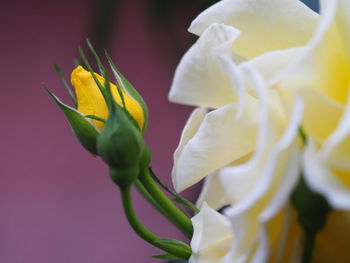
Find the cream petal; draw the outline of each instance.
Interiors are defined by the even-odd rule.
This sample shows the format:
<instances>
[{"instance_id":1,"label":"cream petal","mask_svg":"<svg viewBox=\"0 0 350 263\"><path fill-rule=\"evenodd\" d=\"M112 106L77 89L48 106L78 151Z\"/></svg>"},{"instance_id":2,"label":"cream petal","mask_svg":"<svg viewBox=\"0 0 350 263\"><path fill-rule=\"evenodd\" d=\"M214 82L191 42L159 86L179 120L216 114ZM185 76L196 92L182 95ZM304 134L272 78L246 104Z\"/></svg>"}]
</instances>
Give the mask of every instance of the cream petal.
<instances>
[{"instance_id":1,"label":"cream petal","mask_svg":"<svg viewBox=\"0 0 350 263\"><path fill-rule=\"evenodd\" d=\"M241 31L241 35L234 44L233 49L240 55L246 58L251 58L271 50L282 49L306 44L315 28L318 20L318 15L301 2L297 0L224 0L214 5L203 12L192 22L189 31L200 36L213 23L221 23L232 26Z\"/></svg>"},{"instance_id":2,"label":"cream petal","mask_svg":"<svg viewBox=\"0 0 350 263\"><path fill-rule=\"evenodd\" d=\"M192 222L194 229L193 236L191 242L191 246L193 253L190 262L209 263L218 263L221 259L226 254L230 247L233 239L231 225L228 219L210 207L204 202L199 213L192 218Z\"/></svg>"},{"instance_id":3,"label":"cream petal","mask_svg":"<svg viewBox=\"0 0 350 263\"><path fill-rule=\"evenodd\" d=\"M301 119L303 110L303 104L300 99L296 100L290 119L288 126L284 128L284 123L280 123L279 118L274 117L277 111L268 104L265 97L265 103L262 95L259 99L262 104L259 120L259 138L256 147L255 153L250 161L242 165L223 168L220 173L220 177L227 194L231 199L231 203L236 203L235 207L239 207L238 202L242 201L246 202L249 198L247 198L247 194L253 190L261 182L267 190L271 183L272 176L274 171L279 174L285 174L284 169L292 173L286 178L290 179L294 177L293 174L297 173L298 168L296 155L297 153L296 149L293 145ZM279 167L278 162L282 162L285 166ZM263 92L264 87L260 87ZM283 170L279 171L280 167ZM283 189L284 194L286 189ZM253 74L251 77L255 77Z\"/></svg>"},{"instance_id":4,"label":"cream petal","mask_svg":"<svg viewBox=\"0 0 350 263\"><path fill-rule=\"evenodd\" d=\"M335 176L327 165L325 161L321 156L313 141L309 137L308 144L304 151L303 158L304 173L306 181L311 188L325 196L333 208L337 209L350 209L350 193L348 188L344 186L344 184Z\"/></svg>"},{"instance_id":5,"label":"cream petal","mask_svg":"<svg viewBox=\"0 0 350 263\"><path fill-rule=\"evenodd\" d=\"M350 59L350 18L349 14L350 6L350 2L347 0L338 0L337 19L337 25L339 29L345 45L346 47L349 59Z\"/></svg>"},{"instance_id":6,"label":"cream petal","mask_svg":"<svg viewBox=\"0 0 350 263\"><path fill-rule=\"evenodd\" d=\"M232 200L235 205L225 210L225 214L229 217L233 226L236 243L235 251L231 254L241 260L248 257L252 250L256 246L257 238L256 233L261 229L261 225L273 218L288 201L291 192L297 182L299 171L298 161L299 161L296 143L296 137L298 132L298 128L302 118L303 106L301 99L297 99L287 127L285 127L282 134L276 129L276 125L270 115L275 112L267 111L265 118L260 117L261 121L259 128L259 138L255 154L250 161L240 166L227 167L221 170L220 177L226 193ZM266 246L262 243L261 248L257 247L257 251L261 254L267 255ZM264 93L264 87L257 82L256 87L261 89ZM253 81L257 74L252 74ZM269 140L267 135L272 136Z\"/></svg>"},{"instance_id":7,"label":"cream petal","mask_svg":"<svg viewBox=\"0 0 350 263\"><path fill-rule=\"evenodd\" d=\"M347 106L337 128L335 130L324 143L319 150L311 140L304 153L304 164L306 176L311 186L316 190L324 194L335 208L342 209L350 209L350 150L350 98Z\"/></svg>"},{"instance_id":8,"label":"cream petal","mask_svg":"<svg viewBox=\"0 0 350 263\"><path fill-rule=\"evenodd\" d=\"M276 50L267 52L250 60L244 62L240 65L244 67L244 64L249 64L257 69L263 76L265 81L267 82L268 86L272 86L276 84L276 76L282 74L286 68L292 64L296 59L304 54L306 48L300 47L292 48L281 50Z\"/></svg>"},{"instance_id":9,"label":"cream petal","mask_svg":"<svg viewBox=\"0 0 350 263\"><path fill-rule=\"evenodd\" d=\"M350 95L348 101L348 102L343 115L339 123L339 124L334 132L327 140L324 144L322 148L322 154L324 159L327 159L328 164L335 166L339 169L343 169L350 170ZM350 177L349 180L350 183Z\"/></svg>"},{"instance_id":10,"label":"cream petal","mask_svg":"<svg viewBox=\"0 0 350 263\"><path fill-rule=\"evenodd\" d=\"M315 33L307 45L301 50L303 50L290 65L274 78L274 82L280 84L282 92L291 93L301 88L311 88L320 92L330 98L341 103L345 103L350 82L350 66L349 61L341 35L334 21L336 13L336 1L327 1L321 1L321 16L319 24Z\"/></svg>"},{"instance_id":11,"label":"cream petal","mask_svg":"<svg viewBox=\"0 0 350 263\"><path fill-rule=\"evenodd\" d=\"M204 108L196 108L191 114L189 118L186 123L181 135L180 141L178 146L174 153L174 165L172 171L172 182L175 189L178 189L178 182L177 177L176 177L178 173L176 169L177 169L177 165L178 160L182 153L185 147L189 141L197 132L207 112L208 111Z\"/></svg>"},{"instance_id":12,"label":"cream petal","mask_svg":"<svg viewBox=\"0 0 350 263\"><path fill-rule=\"evenodd\" d=\"M196 205L198 207L199 207L205 202L212 208L217 210L225 206L230 204L230 200L229 199L226 195L224 191L224 189L219 178L217 171L215 171L215 172L206 177L200 194L197 200Z\"/></svg>"},{"instance_id":13,"label":"cream petal","mask_svg":"<svg viewBox=\"0 0 350 263\"><path fill-rule=\"evenodd\" d=\"M233 54L231 50L232 44L238 36L239 32L235 29L231 27L219 24L214 24L209 27L191 48L187 52L181 60L176 70L169 96L169 101L185 104L215 108L219 107L237 100L237 90L240 89L239 85L239 74L232 58Z\"/></svg>"},{"instance_id":14,"label":"cream petal","mask_svg":"<svg viewBox=\"0 0 350 263\"><path fill-rule=\"evenodd\" d=\"M303 117L302 126L308 136L312 137L315 141L324 141L336 128L344 110L344 106L329 98L323 94L316 90L303 88L298 91L298 93L304 101L305 105L304 115Z\"/></svg>"},{"instance_id":15,"label":"cream petal","mask_svg":"<svg viewBox=\"0 0 350 263\"><path fill-rule=\"evenodd\" d=\"M181 154L176 158L172 175L174 184L176 191L181 191L196 183L214 171L248 154L253 151L255 144L257 118L259 110L257 100L247 95L244 100L243 111L239 106L241 104L229 104L216 110L209 112L204 119L197 132L188 142L183 148Z\"/></svg>"}]
</instances>

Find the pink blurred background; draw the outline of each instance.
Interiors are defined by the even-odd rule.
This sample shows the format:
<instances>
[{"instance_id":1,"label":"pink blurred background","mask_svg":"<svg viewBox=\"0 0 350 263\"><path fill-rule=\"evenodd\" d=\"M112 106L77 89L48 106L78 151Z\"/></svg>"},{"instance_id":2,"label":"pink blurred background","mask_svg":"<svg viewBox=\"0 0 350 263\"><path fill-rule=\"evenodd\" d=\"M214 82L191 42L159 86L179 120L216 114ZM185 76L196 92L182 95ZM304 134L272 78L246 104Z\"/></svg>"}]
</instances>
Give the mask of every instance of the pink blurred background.
<instances>
[{"instance_id":1,"label":"pink blurred background","mask_svg":"<svg viewBox=\"0 0 350 263\"><path fill-rule=\"evenodd\" d=\"M100 159L92 157L78 144L61 112L42 88L43 83L64 101L69 102L68 95L52 67L53 62L60 64L68 79L79 44L83 47L87 36L100 48L106 47L119 68L145 98L150 110L150 123L146 139L153 152L153 167L157 174L169 185L172 162L172 154L177 145L181 131L191 108L168 103L167 96L174 71L181 54L194 40L186 30L190 22L202 7L188 1L179 1L172 13L163 15L163 19L171 23L162 25L160 20L152 19L144 1L136 0L123 1L116 8L117 12L111 18L112 25L107 34L100 36L96 26L96 1L77 0L73 1L26 1L14 0L2 5L0 12L1 52L0 61L2 84L0 101L3 114L0 135L2 140L0 174L0 263L71 263L160 262L148 256L161 252L143 241L131 231L121 210L118 188L108 178L107 169ZM182 238L180 233L135 194L137 211L145 225L163 237ZM194 200L198 190L193 189L184 195ZM114 0L102 0L109 3Z\"/></svg>"},{"instance_id":2,"label":"pink blurred background","mask_svg":"<svg viewBox=\"0 0 350 263\"><path fill-rule=\"evenodd\" d=\"M68 79L73 66L73 59L77 57L77 46L84 46L86 36L90 38L96 5L95 1L11 1L2 7L0 12L1 30L1 67L2 83L1 106L3 114L0 135L2 139L0 175L0 263L21 263L26 262L49 263L152 262L160 261L148 257L161 252L142 241L128 226L121 209L118 189L109 179L106 166L100 159L92 157L78 144L62 114L42 87L43 83L64 101L69 103L69 97L52 67L53 62L59 63ZM177 144L181 130L191 108L168 103L167 96L178 58L168 49L169 41L164 30L157 27L146 11L143 1L131 0L122 3L113 23L107 48L119 68L143 95L150 109L150 123L146 138L153 152L153 166L158 175L169 185L173 151ZM181 234L135 194L137 211L146 226L163 237L181 238ZM181 42L188 46L191 41L186 30L191 17L177 23L180 34L186 38Z\"/></svg>"}]
</instances>

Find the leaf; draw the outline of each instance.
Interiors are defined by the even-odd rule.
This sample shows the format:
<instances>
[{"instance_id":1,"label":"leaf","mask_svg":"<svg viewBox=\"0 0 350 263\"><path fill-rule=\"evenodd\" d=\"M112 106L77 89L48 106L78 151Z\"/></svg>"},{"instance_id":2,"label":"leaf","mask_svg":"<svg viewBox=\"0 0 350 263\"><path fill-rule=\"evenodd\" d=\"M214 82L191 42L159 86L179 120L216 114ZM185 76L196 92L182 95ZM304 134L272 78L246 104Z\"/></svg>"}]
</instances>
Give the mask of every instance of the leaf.
<instances>
[{"instance_id":1,"label":"leaf","mask_svg":"<svg viewBox=\"0 0 350 263\"><path fill-rule=\"evenodd\" d=\"M182 197L178 194L167 187L155 174L151 168L148 169L150 169L150 173L154 181L158 184L166 191L175 198L173 200L189 208L196 213L199 213L200 210L191 202L188 200Z\"/></svg>"},{"instance_id":2,"label":"leaf","mask_svg":"<svg viewBox=\"0 0 350 263\"><path fill-rule=\"evenodd\" d=\"M122 87L125 91L129 95L138 102L141 107L143 111L144 117L144 124L142 128L142 132L144 133L146 131L148 122L148 109L146 104L142 97L132 85L118 70L106 50L105 49L105 54L111 68L117 80L117 85L118 87Z\"/></svg>"},{"instance_id":3,"label":"leaf","mask_svg":"<svg viewBox=\"0 0 350 263\"><path fill-rule=\"evenodd\" d=\"M91 122L90 122L79 112L75 109L68 106L64 104L50 91L46 89L49 94L54 100L60 108L65 115L74 133L83 147L91 153L97 156L97 137L99 136L99 132Z\"/></svg>"},{"instance_id":4,"label":"leaf","mask_svg":"<svg viewBox=\"0 0 350 263\"><path fill-rule=\"evenodd\" d=\"M67 82L58 64L53 64L53 66L56 72L59 76L61 80L66 88L73 103L75 108L77 108L77 100L71 88Z\"/></svg>"}]
</instances>

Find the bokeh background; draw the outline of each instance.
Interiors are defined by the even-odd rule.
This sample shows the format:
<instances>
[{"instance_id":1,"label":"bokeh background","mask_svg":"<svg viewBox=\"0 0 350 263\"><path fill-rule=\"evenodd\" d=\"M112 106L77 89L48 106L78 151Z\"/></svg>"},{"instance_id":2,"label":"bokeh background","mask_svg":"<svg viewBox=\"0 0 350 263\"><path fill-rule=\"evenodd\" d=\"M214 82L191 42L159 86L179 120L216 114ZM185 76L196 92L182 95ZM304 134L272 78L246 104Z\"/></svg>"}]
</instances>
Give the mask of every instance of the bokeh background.
<instances>
[{"instance_id":1,"label":"bokeh background","mask_svg":"<svg viewBox=\"0 0 350 263\"><path fill-rule=\"evenodd\" d=\"M170 174L172 163L172 154L177 145L181 130L192 108L168 103L167 96L175 68L182 54L196 40L186 30L193 18L215 0L100 0L50 1L34 0L28 1L12 0L2 4L0 11L0 31L1 35L0 50L1 87L0 104L2 115L0 134L1 141L0 160L0 263L70 263L161 262L149 257L160 252L145 243L130 229L121 210L118 190L108 178L106 166L98 159L91 156L78 144L62 114L43 89L44 84L64 101L69 102L68 95L52 67L53 62L59 63L68 80L74 59L78 58L77 46L85 47L85 39L89 38L100 52L106 48L121 71L141 93L148 104L150 112L150 123L146 139L152 150L154 170L165 183L171 185ZM135 200L137 211L145 225L161 236L165 237L182 238L180 234L165 220L155 212L135 193ZM194 188L184 194L187 198L195 199L199 189ZM317 0L306 1L317 10Z\"/></svg>"}]
</instances>

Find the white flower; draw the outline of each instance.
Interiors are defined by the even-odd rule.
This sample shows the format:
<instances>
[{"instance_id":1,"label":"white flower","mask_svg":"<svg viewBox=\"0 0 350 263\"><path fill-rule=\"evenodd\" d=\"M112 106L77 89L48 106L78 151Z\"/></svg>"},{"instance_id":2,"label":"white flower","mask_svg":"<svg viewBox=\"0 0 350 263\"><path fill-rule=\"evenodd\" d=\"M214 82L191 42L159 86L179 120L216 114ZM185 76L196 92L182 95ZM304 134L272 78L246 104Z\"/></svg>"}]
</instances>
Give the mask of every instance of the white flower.
<instances>
[{"instance_id":1,"label":"white flower","mask_svg":"<svg viewBox=\"0 0 350 263\"><path fill-rule=\"evenodd\" d=\"M173 101L198 106L186 126L179 146L174 157L173 181L176 190L181 191L206 177L205 185L198 201L199 205L206 201L212 208L217 209L228 203L231 207L225 210L225 214L231 225L232 237L231 248L219 262L299 262L303 244L300 239L301 233L295 214L288 201L300 173L298 160L302 153L302 169L309 185L315 190L325 195L335 209L350 210L350 100L346 106L350 81L350 15L350 0L321 0L321 17L297 0L223 0L205 11L194 20L189 30L200 37L179 64L169 97ZM318 236L314 253L316 262L346 262L350 257L350 252L344 245L350 241L350 212L332 211L329 216L327 223ZM300 124L308 137L306 149L296 140ZM207 242L212 238L206 234Z\"/></svg>"}]
</instances>

